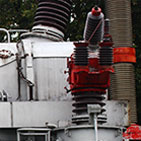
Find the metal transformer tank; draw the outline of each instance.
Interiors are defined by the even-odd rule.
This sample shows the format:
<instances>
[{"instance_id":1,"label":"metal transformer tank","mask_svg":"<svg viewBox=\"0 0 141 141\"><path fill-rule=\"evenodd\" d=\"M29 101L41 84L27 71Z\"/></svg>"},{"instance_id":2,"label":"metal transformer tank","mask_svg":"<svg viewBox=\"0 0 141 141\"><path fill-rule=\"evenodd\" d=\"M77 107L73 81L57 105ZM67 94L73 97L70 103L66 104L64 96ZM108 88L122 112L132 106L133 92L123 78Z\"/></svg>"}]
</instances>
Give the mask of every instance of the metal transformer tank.
<instances>
[{"instance_id":1,"label":"metal transformer tank","mask_svg":"<svg viewBox=\"0 0 141 141\"><path fill-rule=\"evenodd\" d=\"M130 118L128 101L121 100L117 101L109 100L108 88L110 85L110 73L113 73L112 62L113 58L112 49L113 42L111 36L108 31L109 27L109 21L105 20L105 31L104 28L104 17L99 7L93 7L94 16L102 15L102 21L96 22L94 20L94 27L101 32L95 32L98 37L95 41L95 36L90 36L94 44L88 39L84 39L84 42L63 42L64 31L69 18L72 0L39 0L38 8L36 13L34 25L31 32L22 34L19 42L15 43L0 43L0 78L1 82L0 89L0 112L0 140L5 141L80 141L119 141L123 140L122 134L126 127L130 125ZM89 35L88 32L86 29L85 34ZM95 16L93 19L97 19Z\"/></svg>"}]
</instances>

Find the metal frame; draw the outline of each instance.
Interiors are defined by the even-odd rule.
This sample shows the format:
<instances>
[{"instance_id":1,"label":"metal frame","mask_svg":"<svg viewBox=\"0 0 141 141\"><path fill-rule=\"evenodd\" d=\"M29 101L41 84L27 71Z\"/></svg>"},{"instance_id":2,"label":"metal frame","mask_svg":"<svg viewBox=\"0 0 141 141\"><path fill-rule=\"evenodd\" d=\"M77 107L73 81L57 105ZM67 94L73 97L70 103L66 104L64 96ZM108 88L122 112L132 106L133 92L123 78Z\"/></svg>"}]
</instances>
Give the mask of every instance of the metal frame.
<instances>
[{"instance_id":1,"label":"metal frame","mask_svg":"<svg viewBox=\"0 0 141 141\"><path fill-rule=\"evenodd\" d=\"M45 141L50 141L50 132L51 130L47 128L20 128L22 129L18 129L17 132L17 141L21 141L21 135L26 136L44 136L45 137ZM42 132L44 133L37 133L37 131ZM36 133L35 133L31 131L36 131ZM30 131L30 133L27 132ZM25 133L22 133L23 132Z\"/></svg>"},{"instance_id":2,"label":"metal frame","mask_svg":"<svg viewBox=\"0 0 141 141\"><path fill-rule=\"evenodd\" d=\"M7 35L7 42L10 43L10 34L8 30L4 28L0 28L0 31L2 31L6 33Z\"/></svg>"}]
</instances>

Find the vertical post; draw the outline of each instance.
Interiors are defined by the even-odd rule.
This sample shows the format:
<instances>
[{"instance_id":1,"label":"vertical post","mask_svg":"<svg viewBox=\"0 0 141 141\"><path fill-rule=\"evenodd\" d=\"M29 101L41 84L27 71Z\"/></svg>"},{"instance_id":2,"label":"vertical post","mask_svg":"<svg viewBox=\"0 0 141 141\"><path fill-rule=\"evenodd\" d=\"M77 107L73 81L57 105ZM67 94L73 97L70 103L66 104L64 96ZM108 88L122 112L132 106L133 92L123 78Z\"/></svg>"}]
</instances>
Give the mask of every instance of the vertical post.
<instances>
[{"instance_id":1,"label":"vertical post","mask_svg":"<svg viewBox=\"0 0 141 141\"><path fill-rule=\"evenodd\" d=\"M94 114L94 125L95 137L95 141L98 141L98 131L97 118L97 114Z\"/></svg>"},{"instance_id":2,"label":"vertical post","mask_svg":"<svg viewBox=\"0 0 141 141\"><path fill-rule=\"evenodd\" d=\"M98 114L100 114L102 109L100 105L98 104L89 104L91 105L87 105L88 112L89 116L89 123L94 124L94 136L95 140L93 141L98 141L98 123L97 118Z\"/></svg>"},{"instance_id":3,"label":"vertical post","mask_svg":"<svg viewBox=\"0 0 141 141\"><path fill-rule=\"evenodd\" d=\"M17 141L20 141L20 134L21 133L17 132Z\"/></svg>"},{"instance_id":4,"label":"vertical post","mask_svg":"<svg viewBox=\"0 0 141 141\"><path fill-rule=\"evenodd\" d=\"M7 35L7 42L10 43L10 35L8 30L4 28L0 28L0 31L2 31L6 33Z\"/></svg>"},{"instance_id":5,"label":"vertical post","mask_svg":"<svg viewBox=\"0 0 141 141\"><path fill-rule=\"evenodd\" d=\"M50 141L50 131L48 131L47 138L48 136L48 140L46 141Z\"/></svg>"}]
</instances>

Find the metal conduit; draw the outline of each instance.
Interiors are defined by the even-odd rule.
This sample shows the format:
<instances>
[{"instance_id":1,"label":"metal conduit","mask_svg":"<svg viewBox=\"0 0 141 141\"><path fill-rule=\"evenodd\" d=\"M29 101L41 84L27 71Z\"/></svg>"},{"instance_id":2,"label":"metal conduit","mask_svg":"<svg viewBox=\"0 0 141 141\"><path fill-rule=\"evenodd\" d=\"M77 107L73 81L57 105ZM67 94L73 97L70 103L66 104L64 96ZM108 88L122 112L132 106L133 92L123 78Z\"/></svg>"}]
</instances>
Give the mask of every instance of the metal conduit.
<instances>
[{"instance_id":1,"label":"metal conduit","mask_svg":"<svg viewBox=\"0 0 141 141\"><path fill-rule=\"evenodd\" d=\"M106 12L107 16L110 20L110 32L112 36L115 48L120 47L132 47L132 32L131 13L131 5L129 0L106 0ZM122 62L114 64L115 73L111 75L111 85L110 89L111 95L111 99L116 100L127 100L129 101L130 111L130 119L131 123L137 122L136 107L136 99L135 82L135 78L134 65L131 63L123 63Z\"/></svg>"}]
</instances>

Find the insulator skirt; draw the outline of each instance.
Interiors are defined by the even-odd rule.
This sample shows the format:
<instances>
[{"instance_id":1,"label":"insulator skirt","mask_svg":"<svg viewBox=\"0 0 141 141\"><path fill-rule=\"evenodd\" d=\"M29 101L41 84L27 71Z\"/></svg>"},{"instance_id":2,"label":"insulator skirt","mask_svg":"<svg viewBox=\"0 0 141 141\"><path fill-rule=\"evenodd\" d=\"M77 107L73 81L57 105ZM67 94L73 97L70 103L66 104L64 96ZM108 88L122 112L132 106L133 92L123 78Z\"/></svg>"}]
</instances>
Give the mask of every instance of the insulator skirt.
<instances>
[{"instance_id":1,"label":"insulator skirt","mask_svg":"<svg viewBox=\"0 0 141 141\"><path fill-rule=\"evenodd\" d=\"M68 22L69 20L71 8L71 0L39 0L39 2L35 17L35 19L34 26L39 25L49 26L54 27L63 32L63 34L65 30Z\"/></svg>"},{"instance_id":2,"label":"insulator skirt","mask_svg":"<svg viewBox=\"0 0 141 141\"><path fill-rule=\"evenodd\" d=\"M79 92L71 94L73 95L73 99L74 101L73 105L75 108L74 107L73 112L77 114L77 115L81 115L83 113L87 113L87 105L90 104L99 104L102 108L105 104L105 102L103 101L105 98L104 94L99 92ZM104 110L106 109L102 109L102 112L106 111Z\"/></svg>"},{"instance_id":3,"label":"insulator skirt","mask_svg":"<svg viewBox=\"0 0 141 141\"><path fill-rule=\"evenodd\" d=\"M75 65L84 66L88 65L88 48L84 46L80 46L82 47L75 47L74 52L74 63Z\"/></svg>"},{"instance_id":4,"label":"insulator skirt","mask_svg":"<svg viewBox=\"0 0 141 141\"><path fill-rule=\"evenodd\" d=\"M135 77L134 68L133 64L127 63L117 63L119 64L114 64L114 67L115 73L111 75L111 88L110 86L111 99L116 100L125 100L129 101L130 111L130 118L131 122L135 122L137 121L136 112L136 98L135 81Z\"/></svg>"},{"instance_id":5,"label":"insulator skirt","mask_svg":"<svg viewBox=\"0 0 141 141\"><path fill-rule=\"evenodd\" d=\"M103 112L105 112L106 111L104 107L105 105L105 93L99 92L94 92L88 91L90 92L82 92L72 93L73 97L73 104L72 104L74 108L73 111L74 114L72 118L72 123L78 124L82 124L87 123L87 125L89 120L88 111L87 113L88 109L87 108L88 104L99 104L102 108L100 116ZM106 122L106 117L98 117L98 122L101 123L101 124Z\"/></svg>"},{"instance_id":6,"label":"insulator skirt","mask_svg":"<svg viewBox=\"0 0 141 141\"><path fill-rule=\"evenodd\" d=\"M111 47L102 47L100 48L99 57L99 61L100 65L112 65L113 63L113 48Z\"/></svg>"},{"instance_id":7,"label":"insulator skirt","mask_svg":"<svg viewBox=\"0 0 141 141\"><path fill-rule=\"evenodd\" d=\"M104 22L104 16L102 12L99 16L95 16L90 13L92 12L89 12L87 17L84 33L84 40L86 41L90 41L90 44L94 45L101 41L102 37L103 38ZM96 28L100 22L101 22L100 26L99 26L94 35L93 34Z\"/></svg>"},{"instance_id":8,"label":"insulator skirt","mask_svg":"<svg viewBox=\"0 0 141 141\"><path fill-rule=\"evenodd\" d=\"M129 0L106 0L106 12L107 16L110 20L110 32L112 36L114 43L115 47L119 47L120 46L125 47L123 46L128 47L132 46L132 31L131 14L131 4Z\"/></svg>"}]
</instances>

